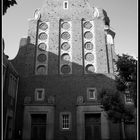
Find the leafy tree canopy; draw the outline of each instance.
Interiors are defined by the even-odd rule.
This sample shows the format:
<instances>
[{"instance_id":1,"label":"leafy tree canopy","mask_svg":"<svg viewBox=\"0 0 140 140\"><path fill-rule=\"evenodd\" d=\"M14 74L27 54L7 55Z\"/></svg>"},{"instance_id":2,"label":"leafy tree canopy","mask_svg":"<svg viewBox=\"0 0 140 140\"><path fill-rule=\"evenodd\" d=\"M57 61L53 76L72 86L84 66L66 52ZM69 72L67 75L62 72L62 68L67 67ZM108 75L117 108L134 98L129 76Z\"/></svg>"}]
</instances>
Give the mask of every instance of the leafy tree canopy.
<instances>
[{"instance_id":1,"label":"leafy tree canopy","mask_svg":"<svg viewBox=\"0 0 140 140\"><path fill-rule=\"evenodd\" d=\"M103 89L101 93L101 102L110 119L117 122L122 120L129 121L133 119L134 119L134 107L136 107L137 103L137 60L135 60L132 56L124 54L122 56L118 55L118 59L116 62L116 82L117 88L116 92L114 89L114 91L107 89ZM126 106L125 103L124 98L124 94L126 90L129 90L129 92L132 96L134 101L135 106Z\"/></svg>"},{"instance_id":2,"label":"leafy tree canopy","mask_svg":"<svg viewBox=\"0 0 140 140\"><path fill-rule=\"evenodd\" d=\"M134 117L133 112L134 114L134 108L125 106L125 102L124 101L121 93L117 91L113 91L108 89L103 89L101 93L101 103L103 106L103 107L107 113L110 120L114 121L115 122L121 122L122 120L122 119L126 121L129 121L133 119Z\"/></svg>"},{"instance_id":3,"label":"leafy tree canopy","mask_svg":"<svg viewBox=\"0 0 140 140\"><path fill-rule=\"evenodd\" d=\"M118 90L123 92L127 89L129 89L130 93L131 93L134 100L135 105L136 107L137 101L137 60L136 60L131 56L126 54L122 54L122 56L118 55L118 60L116 62L117 71L116 71L117 73L116 78L117 88Z\"/></svg>"},{"instance_id":4,"label":"leafy tree canopy","mask_svg":"<svg viewBox=\"0 0 140 140\"><path fill-rule=\"evenodd\" d=\"M3 15L8 11L6 10L15 4L17 4L16 0L3 0Z\"/></svg>"}]
</instances>

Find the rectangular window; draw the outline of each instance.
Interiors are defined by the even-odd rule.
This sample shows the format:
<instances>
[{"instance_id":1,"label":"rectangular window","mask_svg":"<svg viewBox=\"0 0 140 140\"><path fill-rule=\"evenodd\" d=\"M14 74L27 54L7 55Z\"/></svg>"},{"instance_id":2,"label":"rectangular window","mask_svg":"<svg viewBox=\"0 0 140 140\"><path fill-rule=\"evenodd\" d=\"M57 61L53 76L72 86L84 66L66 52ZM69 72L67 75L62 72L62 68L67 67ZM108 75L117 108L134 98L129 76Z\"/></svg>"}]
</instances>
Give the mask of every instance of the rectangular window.
<instances>
[{"instance_id":1,"label":"rectangular window","mask_svg":"<svg viewBox=\"0 0 140 140\"><path fill-rule=\"evenodd\" d=\"M61 130L70 130L71 126L71 113L69 112L63 112L65 113L60 113L60 122Z\"/></svg>"},{"instance_id":2,"label":"rectangular window","mask_svg":"<svg viewBox=\"0 0 140 140\"><path fill-rule=\"evenodd\" d=\"M87 99L90 100L96 100L96 88L87 88Z\"/></svg>"},{"instance_id":3,"label":"rectangular window","mask_svg":"<svg viewBox=\"0 0 140 140\"><path fill-rule=\"evenodd\" d=\"M45 92L43 91L46 91L42 88L39 88L35 89L35 100L38 101L43 101L45 97Z\"/></svg>"},{"instance_id":4,"label":"rectangular window","mask_svg":"<svg viewBox=\"0 0 140 140\"><path fill-rule=\"evenodd\" d=\"M131 92L130 93L131 87L131 82L128 82L126 83L127 87L125 91L125 102L128 103L133 103L133 100Z\"/></svg>"},{"instance_id":5,"label":"rectangular window","mask_svg":"<svg viewBox=\"0 0 140 140\"><path fill-rule=\"evenodd\" d=\"M131 91L126 90L125 93L125 102L128 103L132 103L133 101L132 96L130 92Z\"/></svg>"},{"instance_id":6,"label":"rectangular window","mask_svg":"<svg viewBox=\"0 0 140 140\"><path fill-rule=\"evenodd\" d=\"M69 118L69 114L64 114L62 115L63 123L62 128L65 129L69 129L70 128L70 124L69 120L70 122Z\"/></svg>"}]
</instances>

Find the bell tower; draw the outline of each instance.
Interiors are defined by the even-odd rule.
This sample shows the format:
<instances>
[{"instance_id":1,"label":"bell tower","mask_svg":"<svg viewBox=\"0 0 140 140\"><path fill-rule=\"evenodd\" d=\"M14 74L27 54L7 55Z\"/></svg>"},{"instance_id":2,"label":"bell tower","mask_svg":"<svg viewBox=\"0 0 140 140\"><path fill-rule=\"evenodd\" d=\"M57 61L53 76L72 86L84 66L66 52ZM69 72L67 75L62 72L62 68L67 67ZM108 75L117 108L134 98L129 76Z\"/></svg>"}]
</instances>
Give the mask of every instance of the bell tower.
<instances>
[{"instance_id":1,"label":"bell tower","mask_svg":"<svg viewBox=\"0 0 140 140\"><path fill-rule=\"evenodd\" d=\"M106 31L106 27L110 29L109 25L106 25L107 16L104 11L105 10L90 5L88 0L45 0L42 8L35 11L34 19L30 20L30 26L28 34L29 34L32 43L36 45L35 66L35 75L49 75L58 74L62 75L71 74L84 74L105 73L110 73L109 66L110 60L110 56L108 56L108 50L106 47L107 38L105 37Z\"/></svg>"}]
</instances>

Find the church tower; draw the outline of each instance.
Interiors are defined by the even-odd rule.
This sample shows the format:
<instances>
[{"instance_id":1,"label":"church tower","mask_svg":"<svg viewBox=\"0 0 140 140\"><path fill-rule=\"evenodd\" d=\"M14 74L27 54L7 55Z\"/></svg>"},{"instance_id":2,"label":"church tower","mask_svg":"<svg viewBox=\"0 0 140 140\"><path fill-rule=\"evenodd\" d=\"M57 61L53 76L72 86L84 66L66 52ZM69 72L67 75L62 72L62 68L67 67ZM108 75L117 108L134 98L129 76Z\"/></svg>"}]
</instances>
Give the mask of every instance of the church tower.
<instances>
[{"instance_id":1,"label":"church tower","mask_svg":"<svg viewBox=\"0 0 140 140\"><path fill-rule=\"evenodd\" d=\"M88 0L66 0L68 1L60 0L46 0L44 4L40 10L39 9L35 11L35 19L30 21L29 36L31 38L31 42L36 46L36 55L35 70L35 74L43 75L64 74L76 74L101 73L113 73L113 62L111 62L113 59L113 40L115 33L110 30L109 21L109 19L106 14L104 10L89 5ZM82 69L73 68L72 63L74 63L83 67ZM57 56L55 61L51 54L55 54ZM107 42L108 35L112 41ZM106 45L111 43L111 47ZM111 32L113 34L110 34L109 29Z\"/></svg>"}]
</instances>

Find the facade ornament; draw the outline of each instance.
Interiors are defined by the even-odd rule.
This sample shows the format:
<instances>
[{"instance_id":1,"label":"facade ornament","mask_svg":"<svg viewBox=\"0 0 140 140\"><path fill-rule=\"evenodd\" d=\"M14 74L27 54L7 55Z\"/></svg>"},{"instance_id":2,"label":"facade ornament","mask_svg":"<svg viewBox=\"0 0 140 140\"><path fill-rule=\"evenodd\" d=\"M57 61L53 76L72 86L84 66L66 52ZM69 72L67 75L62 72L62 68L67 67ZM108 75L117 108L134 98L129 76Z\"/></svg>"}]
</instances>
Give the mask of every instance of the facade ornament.
<instances>
[{"instance_id":1,"label":"facade ornament","mask_svg":"<svg viewBox=\"0 0 140 140\"><path fill-rule=\"evenodd\" d=\"M40 9L36 9L34 13L34 18L35 20L39 20L41 17Z\"/></svg>"},{"instance_id":2,"label":"facade ornament","mask_svg":"<svg viewBox=\"0 0 140 140\"><path fill-rule=\"evenodd\" d=\"M78 106L79 104L83 104L84 103L83 96L78 96L77 98L77 102Z\"/></svg>"},{"instance_id":3,"label":"facade ornament","mask_svg":"<svg viewBox=\"0 0 140 140\"><path fill-rule=\"evenodd\" d=\"M98 8L95 7L94 10L95 10L94 13L94 18L99 17L99 12Z\"/></svg>"}]
</instances>

